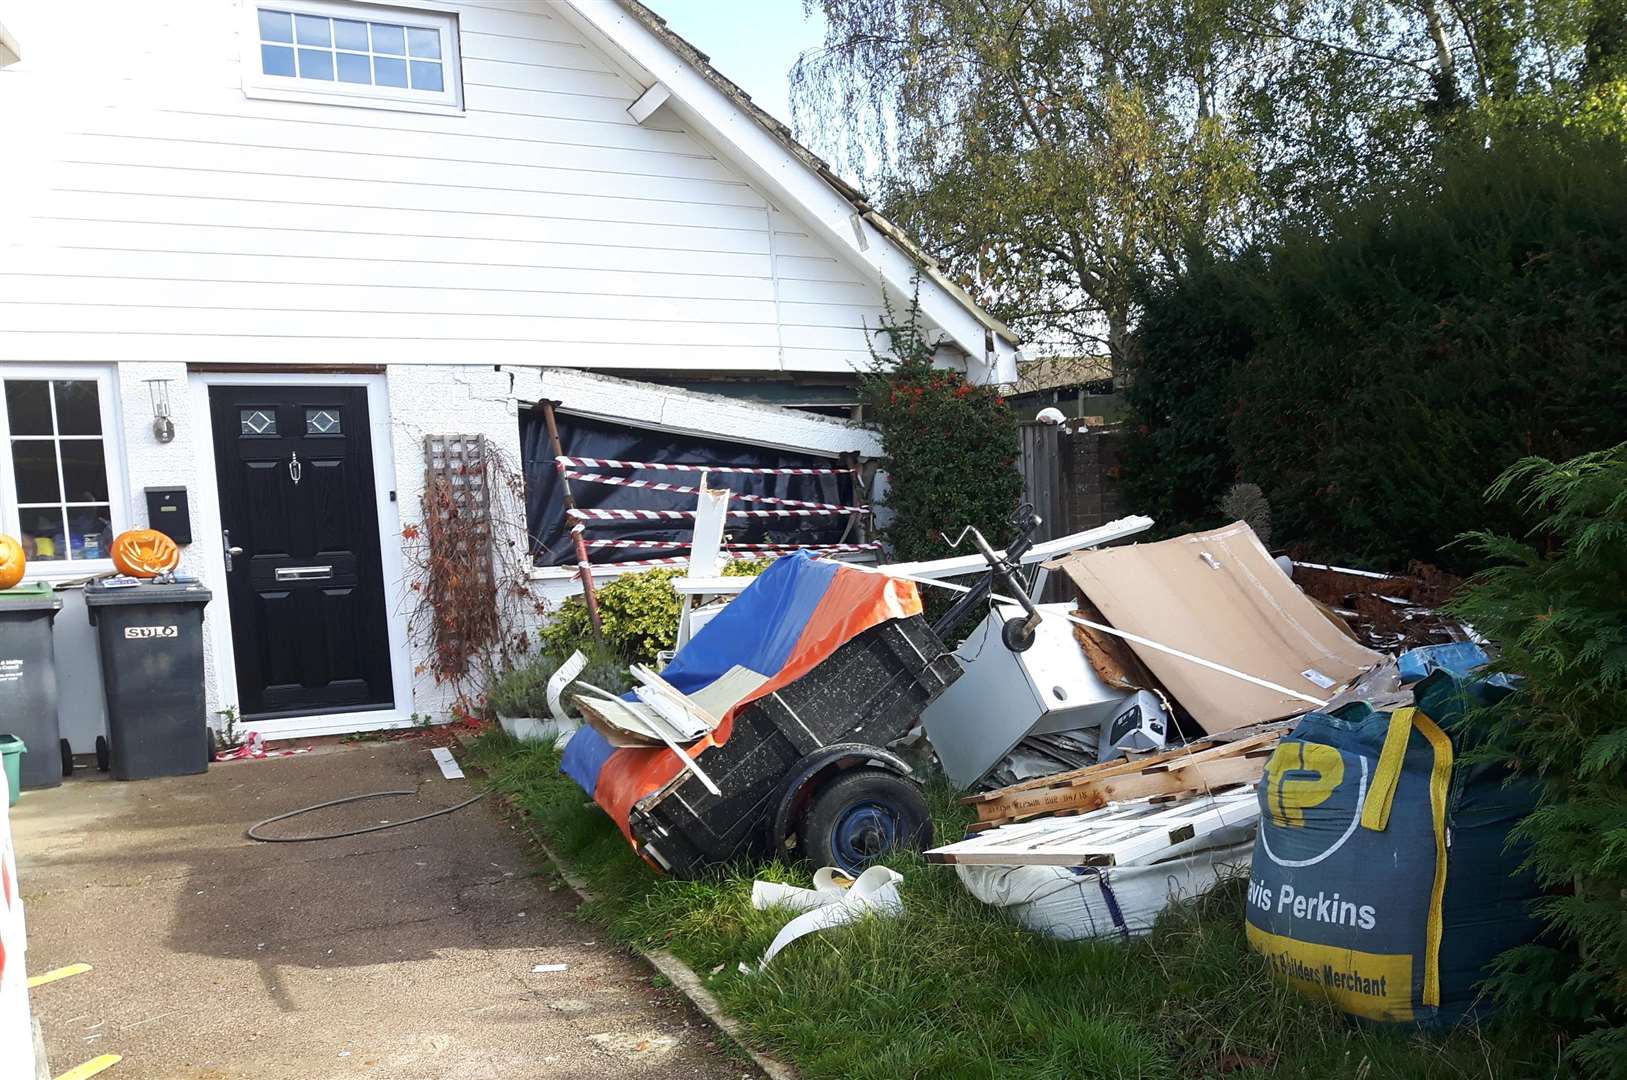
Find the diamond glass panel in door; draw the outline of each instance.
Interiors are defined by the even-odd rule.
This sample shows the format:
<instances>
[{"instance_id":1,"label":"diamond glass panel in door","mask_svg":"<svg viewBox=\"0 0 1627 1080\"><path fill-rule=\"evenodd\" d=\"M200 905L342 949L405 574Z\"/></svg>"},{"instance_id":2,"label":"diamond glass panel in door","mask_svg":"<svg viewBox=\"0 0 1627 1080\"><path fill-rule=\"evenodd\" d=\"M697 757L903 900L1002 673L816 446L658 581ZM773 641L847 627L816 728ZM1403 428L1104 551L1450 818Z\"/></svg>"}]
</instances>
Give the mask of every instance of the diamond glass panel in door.
<instances>
[{"instance_id":1,"label":"diamond glass panel in door","mask_svg":"<svg viewBox=\"0 0 1627 1080\"><path fill-rule=\"evenodd\" d=\"M98 384L93 380L18 380L5 381L5 400L19 534L29 558L39 561L61 561L105 558L111 529L111 487L108 474Z\"/></svg>"},{"instance_id":2,"label":"diamond glass panel in door","mask_svg":"<svg viewBox=\"0 0 1627 1080\"><path fill-rule=\"evenodd\" d=\"M252 437L272 437L277 435L277 422L275 410L270 408L240 409L240 431L243 436Z\"/></svg>"},{"instance_id":3,"label":"diamond glass panel in door","mask_svg":"<svg viewBox=\"0 0 1627 1080\"><path fill-rule=\"evenodd\" d=\"M338 409L307 409L305 414L306 432L310 435L338 435L342 433L341 417Z\"/></svg>"}]
</instances>

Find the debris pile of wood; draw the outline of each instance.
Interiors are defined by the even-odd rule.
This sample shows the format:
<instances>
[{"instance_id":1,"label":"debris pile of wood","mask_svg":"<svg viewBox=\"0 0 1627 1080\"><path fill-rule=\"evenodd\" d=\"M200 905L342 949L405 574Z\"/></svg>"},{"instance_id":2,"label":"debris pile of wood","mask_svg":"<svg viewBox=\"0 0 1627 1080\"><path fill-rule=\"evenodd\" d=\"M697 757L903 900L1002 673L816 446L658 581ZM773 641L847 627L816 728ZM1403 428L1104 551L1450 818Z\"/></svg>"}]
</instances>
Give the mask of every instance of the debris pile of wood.
<instances>
[{"instance_id":1,"label":"debris pile of wood","mask_svg":"<svg viewBox=\"0 0 1627 1080\"><path fill-rule=\"evenodd\" d=\"M1209 736L1172 749L1108 762L965 797L961 801L976 808L979 820L971 830L980 831L1041 816L1087 814L1113 804L1151 798L1169 801L1222 793L1247 784L1251 789L1262 775L1266 761L1280 739L1292 729L1298 718L1266 723Z\"/></svg>"},{"instance_id":2,"label":"debris pile of wood","mask_svg":"<svg viewBox=\"0 0 1627 1080\"><path fill-rule=\"evenodd\" d=\"M1459 588L1462 580L1427 564L1413 562L1403 574L1386 574L1294 560L1291 577L1296 585L1350 627L1351 635L1368 647L1381 652L1395 652L1417 647L1470 640L1470 636L1459 621L1439 611Z\"/></svg>"}]
</instances>

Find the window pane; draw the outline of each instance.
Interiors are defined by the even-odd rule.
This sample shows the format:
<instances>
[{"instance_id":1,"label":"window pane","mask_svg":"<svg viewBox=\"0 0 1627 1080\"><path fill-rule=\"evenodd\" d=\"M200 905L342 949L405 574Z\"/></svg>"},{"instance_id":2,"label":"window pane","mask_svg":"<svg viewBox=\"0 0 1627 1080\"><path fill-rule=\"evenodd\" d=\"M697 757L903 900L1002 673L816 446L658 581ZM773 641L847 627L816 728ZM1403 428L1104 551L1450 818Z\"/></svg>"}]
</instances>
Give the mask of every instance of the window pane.
<instances>
[{"instance_id":1,"label":"window pane","mask_svg":"<svg viewBox=\"0 0 1627 1080\"><path fill-rule=\"evenodd\" d=\"M265 74L270 75L294 77L295 73L295 56L293 48L278 46L262 45L262 69Z\"/></svg>"},{"instance_id":2,"label":"window pane","mask_svg":"<svg viewBox=\"0 0 1627 1080\"><path fill-rule=\"evenodd\" d=\"M260 435L273 436L277 435L277 423L275 410L269 407L261 409L240 409L240 426L242 435L256 436Z\"/></svg>"},{"instance_id":3,"label":"window pane","mask_svg":"<svg viewBox=\"0 0 1627 1080\"><path fill-rule=\"evenodd\" d=\"M112 531L109 506L104 505L92 507L73 507L68 509L68 536L72 559L86 559L107 558L112 537Z\"/></svg>"},{"instance_id":4,"label":"window pane","mask_svg":"<svg viewBox=\"0 0 1627 1080\"><path fill-rule=\"evenodd\" d=\"M410 62L412 85L413 89L441 92L443 89L442 72L441 65L436 62L414 60Z\"/></svg>"},{"instance_id":5,"label":"window pane","mask_svg":"<svg viewBox=\"0 0 1627 1080\"><path fill-rule=\"evenodd\" d=\"M352 83L369 84L371 80L371 70L369 56L342 52L337 54L337 72L339 81Z\"/></svg>"},{"instance_id":6,"label":"window pane","mask_svg":"<svg viewBox=\"0 0 1627 1080\"><path fill-rule=\"evenodd\" d=\"M324 51L302 49L298 51L299 63L300 78L333 81L333 53Z\"/></svg>"},{"instance_id":7,"label":"window pane","mask_svg":"<svg viewBox=\"0 0 1627 1080\"><path fill-rule=\"evenodd\" d=\"M335 19L333 23L334 40L337 48L364 52L368 51L369 41L367 24L363 22Z\"/></svg>"},{"instance_id":8,"label":"window pane","mask_svg":"<svg viewBox=\"0 0 1627 1080\"><path fill-rule=\"evenodd\" d=\"M61 502L54 441L47 439L14 439L12 445L14 472L19 503Z\"/></svg>"},{"instance_id":9,"label":"window pane","mask_svg":"<svg viewBox=\"0 0 1627 1080\"><path fill-rule=\"evenodd\" d=\"M109 495L102 440L65 440L60 443L63 483L67 502L101 502L109 500Z\"/></svg>"},{"instance_id":10,"label":"window pane","mask_svg":"<svg viewBox=\"0 0 1627 1080\"><path fill-rule=\"evenodd\" d=\"M56 401L57 432L64 435L93 435L102 433L97 384L91 380L71 380L53 383Z\"/></svg>"},{"instance_id":11,"label":"window pane","mask_svg":"<svg viewBox=\"0 0 1627 1080\"><path fill-rule=\"evenodd\" d=\"M435 59L440 59L440 33L434 29L408 28L407 35L409 54L413 57Z\"/></svg>"},{"instance_id":12,"label":"window pane","mask_svg":"<svg viewBox=\"0 0 1627 1080\"><path fill-rule=\"evenodd\" d=\"M52 423L49 400L49 384L42 380L6 380L5 387L7 411L12 435L52 435Z\"/></svg>"},{"instance_id":13,"label":"window pane","mask_svg":"<svg viewBox=\"0 0 1627 1080\"><path fill-rule=\"evenodd\" d=\"M327 17L296 15L295 20L297 37L299 45L331 46L330 21Z\"/></svg>"},{"instance_id":14,"label":"window pane","mask_svg":"<svg viewBox=\"0 0 1627 1080\"><path fill-rule=\"evenodd\" d=\"M406 65L404 61L382 57L374 57L374 81L375 85L406 88L407 84Z\"/></svg>"},{"instance_id":15,"label":"window pane","mask_svg":"<svg viewBox=\"0 0 1627 1080\"><path fill-rule=\"evenodd\" d=\"M399 56L405 54L404 39L404 28L398 25L380 24L370 24L374 52Z\"/></svg>"},{"instance_id":16,"label":"window pane","mask_svg":"<svg viewBox=\"0 0 1627 1080\"><path fill-rule=\"evenodd\" d=\"M307 434L318 435L334 435L341 434L341 417L339 408L329 408L325 409L306 409L306 428Z\"/></svg>"},{"instance_id":17,"label":"window pane","mask_svg":"<svg viewBox=\"0 0 1627 1080\"><path fill-rule=\"evenodd\" d=\"M258 13L260 38L265 41L282 42L293 42L291 14L287 13L262 9Z\"/></svg>"},{"instance_id":18,"label":"window pane","mask_svg":"<svg viewBox=\"0 0 1627 1080\"><path fill-rule=\"evenodd\" d=\"M62 509L55 507L43 508L23 508L19 510L19 520L22 543L28 558L32 561L61 560L66 558Z\"/></svg>"}]
</instances>

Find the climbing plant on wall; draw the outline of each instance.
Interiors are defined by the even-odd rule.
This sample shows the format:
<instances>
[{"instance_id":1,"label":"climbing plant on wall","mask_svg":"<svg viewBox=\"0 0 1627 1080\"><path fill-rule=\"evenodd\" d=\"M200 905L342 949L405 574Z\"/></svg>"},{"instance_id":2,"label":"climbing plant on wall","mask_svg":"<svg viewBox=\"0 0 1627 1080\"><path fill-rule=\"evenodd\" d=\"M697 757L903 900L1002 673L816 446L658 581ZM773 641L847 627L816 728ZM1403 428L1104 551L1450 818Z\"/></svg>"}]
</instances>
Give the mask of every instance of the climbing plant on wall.
<instances>
[{"instance_id":1,"label":"climbing plant on wall","mask_svg":"<svg viewBox=\"0 0 1627 1080\"><path fill-rule=\"evenodd\" d=\"M950 550L942 535L956 536L966 525L975 525L996 544L1004 541L1023 486L1016 465L1017 417L994 386L972 384L961 372L934 366L935 348L922 321L918 293L902 314L887 304L885 321L872 334L887 347L884 353L872 344L872 368L860 382L868 420L878 429L884 452L887 489L879 503L893 515L881 532L899 560L938 558Z\"/></svg>"}]
</instances>

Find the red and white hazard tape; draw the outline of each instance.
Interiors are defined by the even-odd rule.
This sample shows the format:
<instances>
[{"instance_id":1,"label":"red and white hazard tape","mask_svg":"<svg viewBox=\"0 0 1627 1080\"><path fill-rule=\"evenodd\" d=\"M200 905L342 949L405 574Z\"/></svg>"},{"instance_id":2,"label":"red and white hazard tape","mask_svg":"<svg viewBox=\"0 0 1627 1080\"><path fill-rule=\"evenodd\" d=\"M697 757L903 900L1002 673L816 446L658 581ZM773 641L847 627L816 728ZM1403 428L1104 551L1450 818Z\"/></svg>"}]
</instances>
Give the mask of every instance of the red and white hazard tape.
<instances>
[{"instance_id":1,"label":"red and white hazard tape","mask_svg":"<svg viewBox=\"0 0 1627 1080\"><path fill-rule=\"evenodd\" d=\"M246 734L244 742L235 747L217 752L213 760L221 762L235 760L256 760L310 753L310 748L301 748L274 750L267 750L264 745L264 738L257 732L251 731Z\"/></svg>"},{"instance_id":2,"label":"red and white hazard tape","mask_svg":"<svg viewBox=\"0 0 1627 1080\"><path fill-rule=\"evenodd\" d=\"M758 467L723 466L700 464L675 464L602 459L580 458L562 455L556 458L556 462L562 470L572 467L601 468L618 468L701 473L706 472L763 475L848 475L854 472L852 468Z\"/></svg>"},{"instance_id":3,"label":"red and white hazard tape","mask_svg":"<svg viewBox=\"0 0 1627 1080\"><path fill-rule=\"evenodd\" d=\"M703 490L692 486L605 476L566 469L563 474L570 479L591 483L664 491L684 494L699 495ZM734 493L732 497L743 501L786 506L858 513L868 512L868 506L848 506L761 495Z\"/></svg>"},{"instance_id":4,"label":"red and white hazard tape","mask_svg":"<svg viewBox=\"0 0 1627 1080\"><path fill-rule=\"evenodd\" d=\"M824 544L763 543L729 543L723 545L724 550L748 552L791 552L805 549L820 552L854 552L880 550L881 542L853 544L844 543ZM587 546L592 549L690 550L691 544L687 541L623 540L588 540Z\"/></svg>"},{"instance_id":5,"label":"red and white hazard tape","mask_svg":"<svg viewBox=\"0 0 1627 1080\"><path fill-rule=\"evenodd\" d=\"M606 521L693 520L696 516L695 510L595 509L572 508L566 511L567 516L574 520L586 522ZM731 517L766 518L785 517L811 517L863 513L862 508L841 507L832 509L777 508L771 509L730 509L726 512Z\"/></svg>"},{"instance_id":6,"label":"red and white hazard tape","mask_svg":"<svg viewBox=\"0 0 1627 1080\"><path fill-rule=\"evenodd\" d=\"M687 541L624 540L606 540L600 539L586 541L588 549L634 549L657 550L688 550L692 545Z\"/></svg>"}]
</instances>

